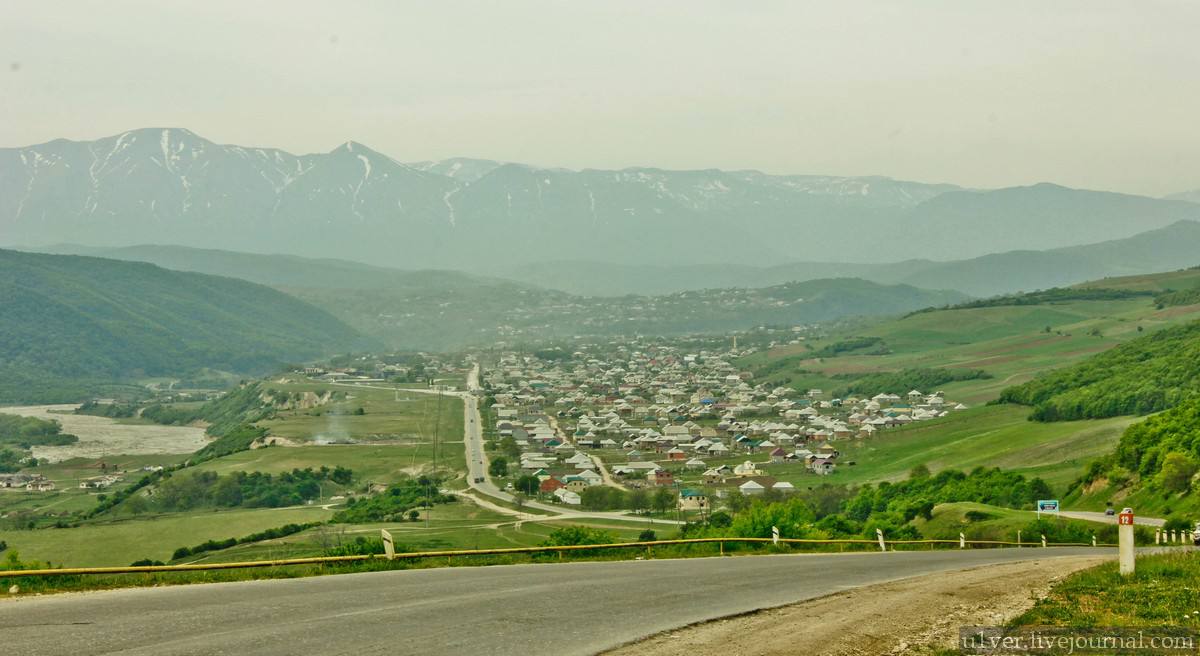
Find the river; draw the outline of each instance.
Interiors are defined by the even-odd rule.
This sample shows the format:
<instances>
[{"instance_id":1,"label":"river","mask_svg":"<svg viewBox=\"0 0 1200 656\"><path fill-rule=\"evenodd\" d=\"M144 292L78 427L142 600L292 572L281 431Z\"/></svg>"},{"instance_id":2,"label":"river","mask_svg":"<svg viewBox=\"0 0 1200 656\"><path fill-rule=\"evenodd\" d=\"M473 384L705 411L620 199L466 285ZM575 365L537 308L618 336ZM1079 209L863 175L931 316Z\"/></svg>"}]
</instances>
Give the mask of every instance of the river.
<instances>
[{"instance_id":1,"label":"river","mask_svg":"<svg viewBox=\"0 0 1200 656\"><path fill-rule=\"evenodd\" d=\"M111 418L72 414L76 404L0 407L0 413L59 421L64 432L76 435L80 442L64 446L33 446L32 455L40 460L55 462L77 457L98 458L119 455L158 454L182 454L194 452L208 443L203 429L195 427L164 426L152 424L122 424Z\"/></svg>"}]
</instances>

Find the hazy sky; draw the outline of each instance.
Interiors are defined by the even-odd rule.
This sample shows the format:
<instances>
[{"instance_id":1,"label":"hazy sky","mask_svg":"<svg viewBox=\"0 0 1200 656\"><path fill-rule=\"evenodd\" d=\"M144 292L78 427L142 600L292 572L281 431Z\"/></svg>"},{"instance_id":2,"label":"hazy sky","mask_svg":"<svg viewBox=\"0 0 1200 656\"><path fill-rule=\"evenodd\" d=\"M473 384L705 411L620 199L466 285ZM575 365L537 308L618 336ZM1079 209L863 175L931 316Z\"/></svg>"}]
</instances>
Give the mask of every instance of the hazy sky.
<instances>
[{"instance_id":1,"label":"hazy sky","mask_svg":"<svg viewBox=\"0 0 1200 656\"><path fill-rule=\"evenodd\" d=\"M776 173L872 174L991 187L1044 181L1157 195L1200 187L1200 2L949 0L820 3L740 0L584 0L260 2L121 0L89 2L3 0L0 28L0 146L28 145L56 138L89 139L146 126L186 127L217 142L322 152L353 138L405 162L462 155L571 167L755 168Z\"/></svg>"}]
</instances>

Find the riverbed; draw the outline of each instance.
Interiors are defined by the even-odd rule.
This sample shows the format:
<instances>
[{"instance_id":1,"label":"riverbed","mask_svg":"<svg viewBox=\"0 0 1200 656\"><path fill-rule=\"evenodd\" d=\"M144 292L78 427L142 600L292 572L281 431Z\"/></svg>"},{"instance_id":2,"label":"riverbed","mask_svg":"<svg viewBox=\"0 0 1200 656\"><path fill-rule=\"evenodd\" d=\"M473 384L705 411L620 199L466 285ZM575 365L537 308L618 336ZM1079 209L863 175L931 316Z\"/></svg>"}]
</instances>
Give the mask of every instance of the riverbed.
<instances>
[{"instance_id":1,"label":"riverbed","mask_svg":"<svg viewBox=\"0 0 1200 656\"><path fill-rule=\"evenodd\" d=\"M1 413L58 421L62 426L63 432L76 435L79 439L78 443L62 446L33 446L32 455L40 460L56 462L73 458L98 458L120 455L167 454L189 454L208 444L204 429L196 427L164 426L152 424L123 424L112 418L72 414L77 405L54 405L0 407Z\"/></svg>"}]
</instances>

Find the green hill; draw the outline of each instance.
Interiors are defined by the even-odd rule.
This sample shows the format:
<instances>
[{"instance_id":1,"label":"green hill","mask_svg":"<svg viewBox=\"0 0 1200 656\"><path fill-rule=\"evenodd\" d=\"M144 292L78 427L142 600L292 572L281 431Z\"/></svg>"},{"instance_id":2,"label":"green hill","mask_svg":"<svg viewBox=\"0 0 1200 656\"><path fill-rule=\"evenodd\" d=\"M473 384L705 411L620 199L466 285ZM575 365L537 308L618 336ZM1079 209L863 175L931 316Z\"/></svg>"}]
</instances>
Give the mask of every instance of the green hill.
<instances>
[{"instance_id":1,"label":"green hill","mask_svg":"<svg viewBox=\"0 0 1200 656\"><path fill-rule=\"evenodd\" d=\"M791 325L832 320L850 316L876 316L900 314L929 306L961 302L968 297L958 292L928 290L905 285L886 285L853 278L831 278L781 284L769 287L709 289L651 296L581 296L453 271L388 269L344 261L161 246L102 249L61 246L57 250L77 251L117 258L153 262L164 267L236 276L271 286L324 309L359 330L394 348L444 350L501 342L524 342L581 335L651 334L670 335L741 330L760 325Z\"/></svg>"},{"instance_id":2,"label":"green hill","mask_svg":"<svg viewBox=\"0 0 1200 656\"><path fill-rule=\"evenodd\" d=\"M241 280L167 270L148 264L84 257L37 254L0 250L0 402L69 401L85 397L101 384L147 377L182 375L204 368L251 374L263 373L287 361L301 361L340 351L371 346L371 342L324 311L272 289Z\"/></svg>"},{"instance_id":3,"label":"green hill","mask_svg":"<svg viewBox=\"0 0 1200 656\"><path fill-rule=\"evenodd\" d=\"M778 346L743 359L741 363L766 382L791 385L805 390L811 387L833 390L856 388L855 381L871 376L941 368L987 372L987 376L965 377L956 373L945 377L950 381L938 386L954 398L971 404L996 400L1005 389L1031 380L1041 373L1069 366L1154 331L1200 319L1200 303L1173 305L1157 302L1160 289L1182 289L1190 279L1200 280L1200 271L1189 271L1101 281L1103 289L1067 289L965 303L959 306L921 311L903 317L854 322L832 329L822 339ZM871 342L869 349L839 350L838 345L856 341ZM1110 286L1123 292L1111 294Z\"/></svg>"},{"instance_id":4,"label":"green hill","mask_svg":"<svg viewBox=\"0 0 1200 656\"><path fill-rule=\"evenodd\" d=\"M1033 406L1032 418L1042 421L1050 421L1146 414L1173 407L1185 399L1200 394L1200 321L1165 329L1133 340L1070 367L1042 375L1026 383L1006 389L1000 396L1000 401Z\"/></svg>"},{"instance_id":5,"label":"green hill","mask_svg":"<svg viewBox=\"0 0 1200 656\"><path fill-rule=\"evenodd\" d=\"M1071 503L1079 507L1099 509L1111 501L1132 506L1145 513L1182 515L1181 510L1200 510L1200 496L1194 494L1198 486L1194 476L1200 469L1200 396L1189 398L1175 407L1131 426L1123 432L1114 452L1093 462L1086 474L1076 481L1068 496Z\"/></svg>"}]
</instances>

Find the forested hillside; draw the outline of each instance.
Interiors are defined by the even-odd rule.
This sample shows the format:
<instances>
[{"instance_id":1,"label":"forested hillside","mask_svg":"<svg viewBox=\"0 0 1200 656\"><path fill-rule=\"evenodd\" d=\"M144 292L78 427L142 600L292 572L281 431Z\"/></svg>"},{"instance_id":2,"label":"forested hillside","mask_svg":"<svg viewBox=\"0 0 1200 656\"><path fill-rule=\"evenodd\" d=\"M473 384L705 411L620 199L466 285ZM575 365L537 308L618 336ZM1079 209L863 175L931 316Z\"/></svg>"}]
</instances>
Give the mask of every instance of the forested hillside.
<instances>
[{"instance_id":1,"label":"forested hillside","mask_svg":"<svg viewBox=\"0 0 1200 656\"><path fill-rule=\"evenodd\" d=\"M1195 477L1200 468L1200 396L1195 396L1160 414L1148 418L1126 429L1114 453L1093 463L1086 474L1075 486L1070 495L1080 497L1094 506L1118 496L1124 497L1127 503L1150 508L1160 507L1164 512L1171 512L1172 502L1181 500L1194 507L1197 499L1192 494L1196 487Z\"/></svg>"},{"instance_id":2,"label":"forested hillside","mask_svg":"<svg viewBox=\"0 0 1200 656\"><path fill-rule=\"evenodd\" d=\"M36 254L0 250L0 402L75 401L95 390L97 385L141 377L182 375L204 368L251 374L264 372L282 364L374 344L324 311L275 290L240 280L167 270L148 264L83 257Z\"/></svg>"},{"instance_id":3,"label":"forested hillside","mask_svg":"<svg viewBox=\"0 0 1200 656\"><path fill-rule=\"evenodd\" d=\"M1005 389L999 401L1035 406L1031 417L1040 421L1070 420L1156 412L1172 407L1200 392L1200 321L1167 328L1135 339L1069 367L1042 375L1026 383Z\"/></svg>"}]
</instances>

